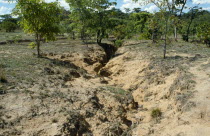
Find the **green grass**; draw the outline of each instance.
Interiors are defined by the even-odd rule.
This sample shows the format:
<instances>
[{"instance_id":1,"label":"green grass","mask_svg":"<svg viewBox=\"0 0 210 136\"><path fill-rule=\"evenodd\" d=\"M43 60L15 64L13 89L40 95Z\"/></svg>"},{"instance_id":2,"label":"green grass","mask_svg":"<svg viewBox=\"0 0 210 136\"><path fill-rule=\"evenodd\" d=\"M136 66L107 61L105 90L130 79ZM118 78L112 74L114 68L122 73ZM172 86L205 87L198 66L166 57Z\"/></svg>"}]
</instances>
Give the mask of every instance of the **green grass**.
<instances>
[{"instance_id":1,"label":"green grass","mask_svg":"<svg viewBox=\"0 0 210 136\"><path fill-rule=\"evenodd\" d=\"M0 42L3 41L11 40L24 39L34 39L34 36L26 34L22 31L21 30L17 30L14 32L8 32L0 31Z\"/></svg>"},{"instance_id":2,"label":"green grass","mask_svg":"<svg viewBox=\"0 0 210 136\"><path fill-rule=\"evenodd\" d=\"M46 67L53 63L52 62L52 61L48 59L42 58L37 58L36 53L36 49L32 49L28 47L28 43L24 42L24 43L15 44L15 43L12 44L0 45L0 66L3 67L7 77L9 81L23 82L24 81L29 82L33 82L43 76L44 76L43 71L44 67ZM41 52L46 53L50 53L59 54L77 52L85 50L79 46L83 43L80 41L59 40L57 41L45 43L42 43L41 48ZM62 66L57 66L56 64L56 67L61 67L62 69Z\"/></svg>"},{"instance_id":3,"label":"green grass","mask_svg":"<svg viewBox=\"0 0 210 136\"><path fill-rule=\"evenodd\" d=\"M180 54L180 53L192 55L201 54L199 55L210 57L210 48L203 44L194 43L188 42L182 41L184 40L179 40L178 42L174 42L174 41L167 45L167 52L166 56L168 56L169 53L173 52L175 54ZM165 43L160 42L156 44L153 43L149 40L141 40L141 43L134 45L130 45L131 48L132 46L132 51L140 51L147 52L147 56L144 57L149 58L150 58L152 54L154 57L154 54L156 58L163 58L163 44Z\"/></svg>"},{"instance_id":4,"label":"green grass","mask_svg":"<svg viewBox=\"0 0 210 136\"><path fill-rule=\"evenodd\" d=\"M20 43L16 44L12 44L0 45L0 65L4 67L5 75L8 81L11 80L21 81L23 80L31 82L44 74L40 72L44 66L47 66L52 63L51 61L43 58L37 58L35 54L36 54L36 49L32 49L28 48L28 43ZM46 53L62 54L67 53L77 52L84 51L86 48L80 46L83 42L76 40L74 41L65 39L67 40L59 40L54 42L42 43L41 48L41 52ZM181 41L177 42L172 42L167 48L167 54L175 50L175 53L188 53L193 55L200 54L209 57L210 55L210 48L208 48L204 45L200 45L198 46L193 43L188 43ZM151 59L151 56L154 56L155 60L162 60L162 55L163 49L160 44L156 45L150 43L152 42L147 40L142 40L140 44L134 45L130 45L132 51L147 52L147 56L144 57ZM113 93L122 95L126 94L126 91L122 89L113 87L108 87L108 90ZM17 34L21 34L26 35L21 32L9 33L0 32L0 39L5 39L1 37L8 35L13 36ZM170 62L175 61L177 62L181 60L173 58L175 59L168 58L166 61Z\"/></svg>"},{"instance_id":5,"label":"green grass","mask_svg":"<svg viewBox=\"0 0 210 136\"><path fill-rule=\"evenodd\" d=\"M151 111L151 117L156 119L161 117L162 115L162 111L158 108L154 109Z\"/></svg>"},{"instance_id":6,"label":"green grass","mask_svg":"<svg viewBox=\"0 0 210 136\"><path fill-rule=\"evenodd\" d=\"M128 92L126 90L119 88L111 86L105 86L100 88L106 89L105 90L115 94L118 95L126 95Z\"/></svg>"}]
</instances>

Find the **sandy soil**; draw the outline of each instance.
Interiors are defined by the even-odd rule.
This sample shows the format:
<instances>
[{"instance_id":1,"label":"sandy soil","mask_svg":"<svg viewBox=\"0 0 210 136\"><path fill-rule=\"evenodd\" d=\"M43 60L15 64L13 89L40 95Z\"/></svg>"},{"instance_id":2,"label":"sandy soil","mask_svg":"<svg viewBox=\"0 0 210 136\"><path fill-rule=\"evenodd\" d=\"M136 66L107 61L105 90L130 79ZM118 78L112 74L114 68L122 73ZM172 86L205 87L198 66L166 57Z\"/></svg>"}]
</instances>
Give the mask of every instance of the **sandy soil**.
<instances>
[{"instance_id":1,"label":"sandy soil","mask_svg":"<svg viewBox=\"0 0 210 136\"><path fill-rule=\"evenodd\" d=\"M37 60L37 65L28 68L28 65L23 65L28 69L16 69L19 73L31 68L33 72L29 71L26 75L33 76L30 80L24 75L21 79L14 77L11 71L8 76L8 83L0 83L0 135L5 136L21 135L24 136L87 136L119 136L121 135L132 136L210 136L210 74L210 60L208 55L199 53L196 54L189 52L174 51L174 48L168 50L167 59L163 60L160 54L161 49L157 47L144 46L150 43L146 42L141 43L136 43L128 42L116 52L109 62L103 48L95 44L88 45L78 45L75 43L63 43L62 46L57 43L59 51L49 51L44 54L44 58ZM18 51L23 52L19 49L12 50L14 47L10 49L4 47L5 53L0 52L5 61L9 54L13 54ZM151 114L155 109L159 109L162 114L156 117L152 117ZM0 67L8 72L13 65ZM18 61L28 62L33 60L23 59ZM15 58L21 58L21 56L11 56ZM39 73L37 76L31 73ZM28 54L24 54L29 58Z\"/></svg>"}]
</instances>

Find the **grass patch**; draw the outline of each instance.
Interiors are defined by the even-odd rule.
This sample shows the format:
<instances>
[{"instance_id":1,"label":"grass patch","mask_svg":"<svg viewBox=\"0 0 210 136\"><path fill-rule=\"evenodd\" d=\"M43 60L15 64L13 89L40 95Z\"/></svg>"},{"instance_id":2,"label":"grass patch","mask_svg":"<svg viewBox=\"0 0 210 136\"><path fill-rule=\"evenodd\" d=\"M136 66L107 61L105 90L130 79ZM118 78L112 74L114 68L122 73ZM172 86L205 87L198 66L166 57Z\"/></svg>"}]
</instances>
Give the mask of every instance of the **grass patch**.
<instances>
[{"instance_id":1,"label":"grass patch","mask_svg":"<svg viewBox=\"0 0 210 136\"><path fill-rule=\"evenodd\" d=\"M126 95L128 92L126 90L119 88L118 88L111 86L106 86L102 87L102 88L112 93L119 95Z\"/></svg>"},{"instance_id":2,"label":"grass patch","mask_svg":"<svg viewBox=\"0 0 210 136\"><path fill-rule=\"evenodd\" d=\"M160 118L162 115L162 111L158 108L154 109L151 111L151 117L154 119Z\"/></svg>"}]
</instances>

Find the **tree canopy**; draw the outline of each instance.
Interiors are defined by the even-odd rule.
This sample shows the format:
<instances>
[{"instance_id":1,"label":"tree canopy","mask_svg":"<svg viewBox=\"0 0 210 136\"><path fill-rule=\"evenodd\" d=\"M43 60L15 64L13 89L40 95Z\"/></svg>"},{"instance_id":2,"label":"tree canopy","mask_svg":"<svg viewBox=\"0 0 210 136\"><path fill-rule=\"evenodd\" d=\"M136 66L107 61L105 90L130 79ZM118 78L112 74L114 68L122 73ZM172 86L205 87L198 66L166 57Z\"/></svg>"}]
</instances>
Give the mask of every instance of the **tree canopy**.
<instances>
[{"instance_id":1,"label":"tree canopy","mask_svg":"<svg viewBox=\"0 0 210 136\"><path fill-rule=\"evenodd\" d=\"M21 18L20 24L23 29L26 33L30 33L35 34L36 46L37 46L38 56L40 56L40 51L39 47L40 45L40 41L44 38L47 40L55 40L55 34L59 33L59 29L58 24L59 21L60 7L59 7L57 2L55 2L47 3L41 0L23 0L25 1L19 0L14 11L15 14L20 16Z\"/></svg>"}]
</instances>

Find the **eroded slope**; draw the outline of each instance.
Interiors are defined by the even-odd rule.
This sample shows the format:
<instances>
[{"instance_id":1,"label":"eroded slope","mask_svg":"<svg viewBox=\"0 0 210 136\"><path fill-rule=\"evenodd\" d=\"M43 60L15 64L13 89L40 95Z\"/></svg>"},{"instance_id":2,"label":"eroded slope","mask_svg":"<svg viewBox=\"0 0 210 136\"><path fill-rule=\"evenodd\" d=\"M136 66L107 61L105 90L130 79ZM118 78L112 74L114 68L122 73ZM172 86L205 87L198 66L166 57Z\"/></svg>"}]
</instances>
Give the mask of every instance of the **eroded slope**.
<instances>
[{"instance_id":1,"label":"eroded slope","mask_svg":"<svg viewBox=\"0 0 210 136\"><path fill-rule=\"evenodd\" d=\"M183 46L176 48L171 46L168 50L168 58L164 61L161 55L162 51L161 47L149 46L149 42L141 42L137 44L128 43L126 46L120 48L106 65L107 57L103 49L99 46L95 44L86 45L76 42L61 41L54 43L47 43L43 50L45 51L44 58L39 59L32 55L31 50L21 45L17 46L9 45L1 46L1 63L1 68L6 74L8 83L1 83L0 98L0 135L8 136L15 135L59 136L60 135L92 135L96 136L105 135L114 135L118 136L123 135L143 136L150 135L155 136L166 135L177 136L196 135L208 136L210 128L209 89L209 81L210 64L208 48L205 52L201 52L201 47L195 47L191 45L187 48ZM152 118L151 114L154 109L159 109L163 115Z\"/></svg>"}]
</instances>

